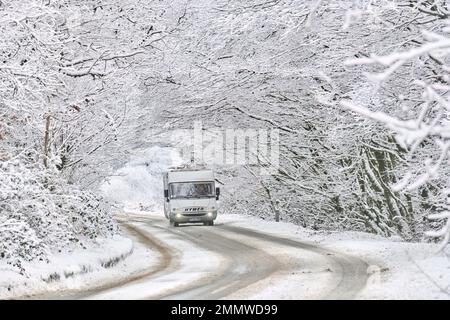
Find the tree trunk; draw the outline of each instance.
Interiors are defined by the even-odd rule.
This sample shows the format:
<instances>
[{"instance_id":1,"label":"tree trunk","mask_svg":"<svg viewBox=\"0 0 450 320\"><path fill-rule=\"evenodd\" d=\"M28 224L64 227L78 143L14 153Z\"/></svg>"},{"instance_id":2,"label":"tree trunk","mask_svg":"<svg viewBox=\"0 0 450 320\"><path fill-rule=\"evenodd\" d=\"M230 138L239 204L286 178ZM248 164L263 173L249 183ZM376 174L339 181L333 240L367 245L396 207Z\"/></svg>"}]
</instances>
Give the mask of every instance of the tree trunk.
<instances>
[{"instance_id":1,"label":"tree trunk","mask_svg":"<svg viewBox=\"0 0 450 320\"><path fill-rule=\"evenodd\" d=\"M50 120L50 116L49 114L46 118L45 130L44 139L44 164L45 168L48 168L48 164L49 146L49 138Z\"/></svg>"}]
</instances>

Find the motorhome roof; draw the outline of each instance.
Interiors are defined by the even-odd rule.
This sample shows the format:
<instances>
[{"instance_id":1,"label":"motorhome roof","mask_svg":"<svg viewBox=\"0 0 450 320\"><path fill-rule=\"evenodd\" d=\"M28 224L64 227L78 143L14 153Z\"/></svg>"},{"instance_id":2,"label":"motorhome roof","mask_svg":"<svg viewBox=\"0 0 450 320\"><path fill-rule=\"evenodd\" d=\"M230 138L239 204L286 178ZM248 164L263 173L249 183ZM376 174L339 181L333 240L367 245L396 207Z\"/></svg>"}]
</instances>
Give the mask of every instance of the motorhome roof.
<instances>
[{"instance_id":1,"label":"motorhome roof","mask_svg":"<svg viewBox=\"0 0 450 320\"><path fill-rule=\"evenodd\" d=\"M214 174L212 170L198 169L199 170L188 169L180 170L182 169L178 170L172 170L168 172L168 182L176 182L199 181L214 181Z\"/></svg>"},{"instance_id":2,"label":"motorhome roof","mask_svg":"<svg viewBox=\"0 0 450 320\"><path fill-rule=\"evenodd\" d=\"M169 171L167 172L179 172L184 171L182 172L189 171L212 171L207 169L201 168L169 168Z\"/></svg>"},{"instance_id":3,"label":"motorhome roof","mask_svg":"<svg viewBox=\"0 0 450 320\"><path fill-rule=\"evenodd\" d=\"M208 170L205 166L201 165L186 164L177 166L171 167L169 167L168 171L195 171L204 170Z\"/></svg>"}]
</instances>

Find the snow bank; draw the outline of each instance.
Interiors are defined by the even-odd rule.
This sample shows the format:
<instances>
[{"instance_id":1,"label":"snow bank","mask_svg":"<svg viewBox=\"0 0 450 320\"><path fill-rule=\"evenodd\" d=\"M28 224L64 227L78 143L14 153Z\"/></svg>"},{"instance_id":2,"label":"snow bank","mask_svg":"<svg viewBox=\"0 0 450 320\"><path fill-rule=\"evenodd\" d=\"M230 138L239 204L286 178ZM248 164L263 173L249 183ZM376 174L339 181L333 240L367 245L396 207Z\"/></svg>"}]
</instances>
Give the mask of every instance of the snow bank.
<instances>
[{"instance_id":1,"label":"snow bank","mask_svg":"<svg viewBox=\"0 0 450 320\"><path fill-rule=\"evenodd\" d=\"M55 169L45 169L24 159L13 159L0 163L0 263L8 264L11 269L25 275L33 271L27 268L29 262L38 261L47 261L52 253L67 250L85 249L91 246L97 239L110 237L118 233L118 227L110 213L110 207L98 196L88 191L84 191L66 183Z\"/></svg>"},{"instance_id":2,"label":"snow bank","mask_svg":"<svg viewBox=\"0 0 450 320\"><path fill-rule=\"evenodd\" d=\"M70 252L63 252L49 255L48 262L41 261L29 262L24 263L25 270L30 270L24 275L14 270L4 262L0 262L0 298L4 299L14 297L25 295L31 295L43 292L55 291L71 289L77 289L84 284L79 278L82 275L90 273L94 274L103 271L116 265L133 253L133 243L130 239L117 235L111 238L98 238L95 243L89 250L77 249Z\"/></svg>"}]
</instances>

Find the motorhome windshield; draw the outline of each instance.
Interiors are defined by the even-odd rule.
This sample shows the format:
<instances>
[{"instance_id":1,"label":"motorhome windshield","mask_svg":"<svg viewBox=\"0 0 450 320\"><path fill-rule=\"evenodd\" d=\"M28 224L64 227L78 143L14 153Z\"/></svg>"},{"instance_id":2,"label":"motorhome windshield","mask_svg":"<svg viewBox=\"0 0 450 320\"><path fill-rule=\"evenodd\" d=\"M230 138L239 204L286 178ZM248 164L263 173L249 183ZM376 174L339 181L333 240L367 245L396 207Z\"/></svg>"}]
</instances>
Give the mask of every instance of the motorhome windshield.
<instances>
[{"instance_id":1,"label":"motorhome windshield","mask_svg":"<svg viewBox=\"0 0 450 320\"><path fill-rule=\"evenodd\" d=\"M170 199L183 198L195 198L214 197L214 187L213 182L182 182L178 183L170 183Z\"/></svg>"}]
</instances>

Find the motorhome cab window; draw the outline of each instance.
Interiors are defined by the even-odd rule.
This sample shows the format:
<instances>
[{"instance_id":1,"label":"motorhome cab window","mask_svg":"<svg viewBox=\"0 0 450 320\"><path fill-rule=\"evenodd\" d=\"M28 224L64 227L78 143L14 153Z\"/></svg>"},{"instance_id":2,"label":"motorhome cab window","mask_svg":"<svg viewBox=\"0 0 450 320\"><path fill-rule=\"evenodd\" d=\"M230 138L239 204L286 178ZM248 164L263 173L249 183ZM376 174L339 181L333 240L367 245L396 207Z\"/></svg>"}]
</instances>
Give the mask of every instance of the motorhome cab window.
<instances>
[{"instance_id":1,"label":"motorhome cab window","mask_svg":"<svg viewBox=\"0 0 450 320\"><path fill-rule=\"evenodd\" d=\"M170 183L170 199L183 198L192 198L211 197L215 196L214 193L214 186L212 182L185 182L181 183Z\"/></svg>"}]
</instances>

